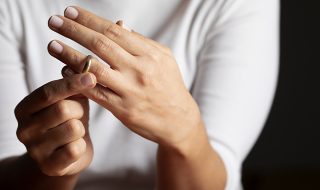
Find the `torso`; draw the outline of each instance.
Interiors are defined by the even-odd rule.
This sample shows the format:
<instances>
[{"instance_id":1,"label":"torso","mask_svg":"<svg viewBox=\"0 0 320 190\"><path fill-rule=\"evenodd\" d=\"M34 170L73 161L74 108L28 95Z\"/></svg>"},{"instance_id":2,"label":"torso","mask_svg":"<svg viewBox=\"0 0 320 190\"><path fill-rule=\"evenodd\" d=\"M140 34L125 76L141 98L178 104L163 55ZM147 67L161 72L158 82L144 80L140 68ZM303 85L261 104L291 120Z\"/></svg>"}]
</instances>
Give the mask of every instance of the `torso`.
<instances>
[{"instance_id":1,"label":"torso","mask_svg":"<svg viewBox=\"0 0 320 190\"><path fill-rule=\"evenodd\" d=\"M116 21L120 19L124 20L129 27L142 34L166 45L172 49L178 63L186 85L190 89L192 84L193 78L196 72L196 61L199 44L202 37L198 33L202 29L193 26L194 22L198 22L196 18L197 11L201 8L201 1L167 0L141 0L137 1L127 0L117 0L119 1L106 0L86 1L88 0L72 1L22 1L23 15L25 26L24 31L26 42L22 44L25 51L26 59L26 73L29 89L31 91L47 82L61 77L60 72L63 65L49 55L46 48L49 41L56 39L63 41L68 44L86 54L90 54L90 52L72 41L64 38L49 30L47 26L47 21L50 16L54 14L62 14L64 9L70 5L78 5L112 21ZM77 188L80 189L135 189L151 189L154 187L155 169L155 158L157 145L135 134L130 131L108 111L91 102L91 109L90 130L95 152L93 161L87 170L83 172Z\"/></svg>"}]
</instances>

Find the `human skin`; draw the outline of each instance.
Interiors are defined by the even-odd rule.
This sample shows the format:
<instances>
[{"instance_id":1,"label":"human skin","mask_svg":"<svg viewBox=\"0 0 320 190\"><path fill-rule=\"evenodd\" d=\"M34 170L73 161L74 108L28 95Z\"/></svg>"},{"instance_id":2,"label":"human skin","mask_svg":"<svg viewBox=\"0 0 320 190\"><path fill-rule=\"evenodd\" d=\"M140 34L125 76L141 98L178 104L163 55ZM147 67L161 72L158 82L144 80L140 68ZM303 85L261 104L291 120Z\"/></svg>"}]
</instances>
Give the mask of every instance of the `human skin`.
<instances>
[{"instance_id":1,"label":"human skin","mask_svg":"<svg viewBox=\"0 0 320 190\"><path fill-rule=\"evenodd\" d=\"M158 189L223 189L226 177L224 166L217 154L210 145L198 106L185 86L177 64L170 49L135 32L128 31L110 21L97 16L79 7L68 7L65 12L65 17L59 16L53 16L49 21L49 27L56 32L75 41L90 50L111 66L107 67L95 60L90 70L97 78L98 85L94 88L87 91L83 94L112 112L121 122L134 132L146 138L159 144L157 159L158 169ZM84 55L61 42L57 42L63 47L60 52L49 51L52 55L67 65L70 71L80 72L83 66Z\"/></svg>"},{"instance_id":2,"label":"human skin","mask_svg":"<svg viewBox=\"0 0 320 190\"><path fill-rule=\"evenodd\" d=\"M43 173L49 176L73 175L84 169L90 163L93 154L91 141L89 135L88 127L89 111L88 99L81 95L77 95L82 91L94 87L95 83L95 77L91 74L78 74L62 79L50 82L37 89L24 99L16 106L15 113L18 123L17 136L20 141L25 145L30 157L35 160Z\"/></svg>"},{"instance_id":3,"label":"human skin","mask_svg":"<svg viewBox=\"0 0 320 190\"><path fill-rule=\"evenodd\" d=\"M108 67L94 59L89 70L97 84L77 92L91 99L110 111L129 129L145 138L158 144L157 161L157 189L162 190L166 189L183 190L202 190L223 189L226 181L226 172L220 157L210 145L198 106L185 86L177 64L171 51L166 47L135 32L128 31L108 20L99 17L79 7L67 8L64 16L54 16L49 19L49 27L56 32L77 42L93 52L111 66ZM50 54L67 65L63 71L64 76L68 79L78 76L82 69L86 56L63 43L58 41L49 43L48 50ZM65 189L72 187L76 182L76 176L69 180L70 176L75 176L89 165L92 157L92 151L87 152L89 141L85 143L79 144L76 158L85 158L80 167L76 170L69 165L58 168L60 172L39 168L46 174L53 176L63 176ZM59 91L50 95L49 100L54 99L65 101L67 97L62 97ZM23 133L28 133L23 130L17 134L19 138L27 146ZM63 162L74 163L67 159L55 164L63 166ZM40 166L41 161L35 157L30 156ZM52 179L51 184L57 183ZM69 121L70 117L62 122ZM22 110L26 107L20 105ZM32 155L29 148L29 155ZM76 136L81 139L81 135ZM83 108L84 112L88 110Z\"/></svg>"},{"instance_id":4,"label":"human skin","mask_svg":"<svg viewBox=\"0 0 320 190\"><path fill-rule=\"evenodd\" d=\"M88 129L89 109L88 99L79 93L92 88L96 85L96 79L94 75L87 73L85 74L78 74L58 80L50 82L38 88L20 102L15 109L15 113L18 123L17 135L19 140L26 146L27 153L19 157L8 158L0 162L0 167L1 187L5 188L14 189L72 189L76 183L79 172L86 168L90 164L93 155L93 151Z\"/></svg>"}]
</instances>

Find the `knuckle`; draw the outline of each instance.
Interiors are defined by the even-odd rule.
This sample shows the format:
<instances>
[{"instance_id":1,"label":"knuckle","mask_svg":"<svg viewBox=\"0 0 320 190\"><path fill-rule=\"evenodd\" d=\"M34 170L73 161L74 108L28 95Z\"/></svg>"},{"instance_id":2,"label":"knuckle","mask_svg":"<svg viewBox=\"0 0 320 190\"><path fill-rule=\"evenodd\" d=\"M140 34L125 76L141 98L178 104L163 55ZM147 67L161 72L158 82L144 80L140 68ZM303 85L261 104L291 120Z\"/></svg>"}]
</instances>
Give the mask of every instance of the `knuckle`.
<instances>
[{"instance_id":1,"label":"knuckle","mask_svg":"<svg viewBox=\"0 0 320 190\"><path fill-rule=\"evenodd\" d=\"M18 140L24 144L25 143L29 140L28 136L29 136L27 133L27 131L22 129L21 127L18 127L17 131L16 132L16 133Z\"/></svg>"},{"instance_id":2,"label":"knuckle","mask_svg":"<svg viewBox=\"0 0 320 190\"><path fill-rule=\"evenodd\" d=\"M145 73L141 73L143 74L138 75L138 81L140 85L145 86L150 86L150 85L152 82L152 78L149 74Z\"/></svg>"},{"instance_id":3,"label":"knuckle","mask_svg":"<svg viewBox=\"0 0 320 190\"><path fill-rule=\"evenodd\" d=\"M75 24L72 24L70 23L66 25L64 29L64 30L67 35L71 35L78 32L78 29Z\"/></svg>"},{"instance_id":4,"label":"knuckle","mask_svg":"<svg viewBox=\"0 0 320 190\"><path fill-rule=\"evenodd\" d=\"M77 64L82 62L82 61L76 52L72 51L63 51L62 53L62 57L64 58L67 63L77 63Z\"/></svg>"},{"instance_id":5,"label":"knuckle","mask_svg":"<svg viewBox=\"0 0 320 190\"><path fill-rule=\"evenodd\" d=\"M110 41L106 40L105 38L99 37L93 40L93 42L92 47L93 45L92 49L98 52L107 52L109 49L110 51L111 45Z\"/></svg>"},{"instance_id":6,"label":"knuckle","mask_svg":"<svg viewBox=\"0 0 320 190\"><path fill-rule=\"evenodd\" d=\"M102 88L100 88L97 93L99 94L97 94L100 98L100 99L106 102L110 102L110 98L109 94L105 92Z\"/></svg>"},{"instance_id":7,"label":"knuckle","mask_svg":"<svg viewBox=\"0 0 320 190\"><path fill-rule=\"evenodd\" d=\"M138 114L136 109L135 108L131 108L127 110L126 110L124 114L123 113L125 123L126 125L131 126L135 125L139 120L139 114Z\"/></svg>"},{"instance_id":8,"label":"knuckle","mask_svg":"<svg viewBox=\"0 0 320 190\"><path fill-rule=\"evenodd\" d=\"M78 84L70 80L67 80L65 84L66 84L66 89L71 92L74 92L78 90L79 85L76 85Z\"/></svg>"},{"instance_id":9,"label":"knuckle","mask_svg":"<svg viewBox=\"0 0 320 190\"><path fill-rule=\"evenodd\" d=\"M84 26L87 26L91 23L95 22L95 20L94 16L89 14L90 15L87 15L83 17L81 17L81 20Z\"/></svg>"},{"instance_id":10,"label":"knuckle","mask_svg":"<svg viewBox=\"0 0 320 190\"><path fill-rule=\"evenodd\" d=\"M109 68L105 68L105 67L100 68L96 67L96 70L94 72L97 77L98 78L102 78L106 80L109 80L110 78L110 74L109 70L110 72Z\"/></svg>"},{"instance_id":11,"label":"knuckle","mask_svg":"<svg viewBox=\"0 0 320 190\"><path fill-rule=\"evenodd\" d=\"M97 88L97 90L93 91L94 93L94 95L93 95L95 99L99 100L100 101L104 101L106 99L104 95L103 90L101 88Z\"/></svg>"},{"instance_id":12,"label":"knuckle","mask_svg":"<svg viewBox=\"0 0 320 190\"><path fill-rule=\"evenodd\" d=\"M69 62L76 63L81 63L82 61L78 55L78 54L72 51L73 52L70 52L71 61Z\"/></svg>"},{"instance_id":13,"label":"knuckle","mask_svg":"<svg viewBox=\"0 0 320 190\"><path fill-rule=\"evenodd\" d=\"M91 23L92 19L92 16L91 15L87 15L83 17L81 17L81 19L82 23L86 26L87 25L90 23Z\"/></svg>"},{"instance_id":14,"label":"knuckle","mask_svg":"<svg viewBox=\"0 0 320 190\"><path fill-rule=\"evenodd\" d=\"M76 120L71 120L68 125L66 125L65 129L67 134L70 136L83 137L85 133L85 131L80 121Z\"/></svg>"},{"instance_id":15,"label":"knuckle","mask_svg":"<svg viewBox=\"0 0 320 190\"><path fill-rule=\"evenodd\" d=\"M153 64L143 64L145 65L140 65L135 67L136 77L137 83L143 86L149 86L153 81L151 80L155 77L151 77L154 76L155 68Z\"/></svg>"},{"instance_id":16,"label":"knuckle","mask_svg":"<svg viewBox=\"0 0 320 190\"><path fill-rule=\"evenodd\" d=\"M40 161L41 159L40 153L38 149L34 146L29 147L27 149L28 153L30 156L30 157L36 161Z\"/></svg>"},{"instance_id":17,"label":"knuckle","mask_svg":"<svg viewBox=\"0 0 320 190\"><path fill-rule=\"evenodd\" d=\"M121 32L120 27L114 24L106 24L103 31L103 34L109 37L115 39L113 38L117 38L121 37Z\"/></svg>"},{"instance_id":18,"label":"knuckle","mask_svg":"<svg viewBox=\"0 0 320 190\"><path fill-rule=\"evenodd\" d=\"M154 62L158 63L161 62L162 58L159 54L160 53L151 51L149 54L149 59Z\"/></svg>"},{"instance_id":19,"label":"knuckle","mask_svg":"<svg viewBox=\"0 0 320 190\"><path fill-rule=\"evenodd\" d=\"M104 106L109 107L109 106L114 104L118 102L119 101L111 90L107 89L100 88L96 88L98 89L96 90L94 95L95 99L96 99L101 102L103 102Z\"/></svg>"},{"instance_id":20,"label":"knuckle","mask_svg":"<svg viewBox=\"0 0 320 190\"><path fill-rule=\"evenodd\" d=\"M132 67L134 71L135 73L136 71L136 75L141 76L139 75L143 75L146 70L147 69L148 69L146 64L134 64L134 66Z\"/></svg>"},{"instance_id":21,"label":"knuckle","mask_svg":"<svg viewBox=\"0 0 320 190\"><path fill-rule=\"evenodd\" d=\"M62 118L67 118L68 115L70 115L71 111L68 106L64 101L60 101L55 104L53 110L54 108L54 112L57 117Z\"/></svg>"},{"instance_id":22,"label":"knuckle","mask_svg":"<svg viewBox=\"0 0 320 190\"><path fill-rule=\"evenodd\" d=\"M73 160L77 160L81 155L83 152L83 143L76 143L78 144L73 144L69 146L66 147L66 155L69 159ZM79 142L81 142L80 140Z\"/></svg>"},{"instance_id":23,"label":"knuckle","mask_svg":"<svg viewBox=\"0 0 320 190\"><path fill-rule=\"evenodd\" d=\"M53 90L54 92L52 85L51 85L52 83L51 82L49 83L46 85L45 85L41 88L40 89L40 96L39 98L43 101L47 102L51 102L53 98Z\"/></svg>"},{"instance_id":24,"label":"knuckle","mask_svg":"<svg viewBox=\"0 0 320 190\"><path fill-rule=\"evenodd\" d=\"M66 150L66 155L68 158L72 160L76 160L79 156L80 152L78 149L78 147L74 146L68 146L68 148Z\"/></svg>"}]
</instances>

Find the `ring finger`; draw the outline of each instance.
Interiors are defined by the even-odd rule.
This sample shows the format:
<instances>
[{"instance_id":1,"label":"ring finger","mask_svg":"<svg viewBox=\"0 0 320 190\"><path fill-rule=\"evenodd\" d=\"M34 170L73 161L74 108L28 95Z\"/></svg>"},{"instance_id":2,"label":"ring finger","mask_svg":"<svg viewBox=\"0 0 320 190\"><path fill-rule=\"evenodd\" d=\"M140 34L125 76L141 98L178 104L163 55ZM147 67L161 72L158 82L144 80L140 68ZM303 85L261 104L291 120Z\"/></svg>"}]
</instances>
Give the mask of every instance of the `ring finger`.
<instances>
[{"instance_id":1,"label":"ring finger","mask_svg":"<svg viewBox=\"0 0 320 190\"><path fill-rule=\"evenodd\" d=\"M111 65L111 67L116 69L121 70L121 68L125 68L127 64L133 62L134 57L117 44L105 36L101 34L78 23L64 17L52 16L49 20L49 27L53 30L66 37L71 39L85 47L90 50L97 55L106 62Z\"/></svg>"},{"instance_id":2,"label":"ring finger","mask_svg":"<svg viewBox=\"0 0 320 190\"><path fill-rule=\"evenodd\" d=\"M111 89L115 92L121 95L121 91L126 88L126 83L120 72L111 68L104 64L100 63L97 59L93 59L89 71L95 75L97 79L98 83ZM48 46L48 50L51 55L67 65L75 71L79 73L81 72L84 66L84 62L86 59L86 55L85 55L65 44L59 41L51 41Z\"/></svg>"},{"instance_id":3,"label":"ring finger","mask_svg":"<svg viewBox=\"0 0 320 190\"><path fill-rule=\"evenodd\" d=\"M60 147L74 141L84 137L85 133L85 129L81 121L76 119L72 119L47 131L41 138L42 143L39 143L39 145L38 149L44 150L41 152L46 152L49 154L48 155Z\"/></svg>"}]
</instances>

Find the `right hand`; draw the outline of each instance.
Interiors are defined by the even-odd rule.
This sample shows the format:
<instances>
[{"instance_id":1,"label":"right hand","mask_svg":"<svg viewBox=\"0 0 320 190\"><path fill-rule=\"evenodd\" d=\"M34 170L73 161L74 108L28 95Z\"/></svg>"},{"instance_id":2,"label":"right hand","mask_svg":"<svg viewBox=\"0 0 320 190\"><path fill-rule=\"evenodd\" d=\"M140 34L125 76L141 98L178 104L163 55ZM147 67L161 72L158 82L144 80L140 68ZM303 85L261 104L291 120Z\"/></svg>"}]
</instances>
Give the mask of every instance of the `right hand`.
<instances>
[{"instance_id":1,"label":"right hand","mask_svg":"<svg viewBox=\"0 0 320 190\"><path fill-rule=\"evenodd\" d=\"M42 172L49 176L54 176L73 175L78 173L87 167L92 160L93 154L92 144L88 133L89 108L88 99L78 94L92 88L96 85L96 79L93 74L87 73L85 74L78 74L58 80L50 82L38 88L20 102L15 109L15 113L18 123L17 135L19 140L25 145L29 155L37 164ZM87 80L87 84L82 83Z\"/></svg>"}]
</instances>

